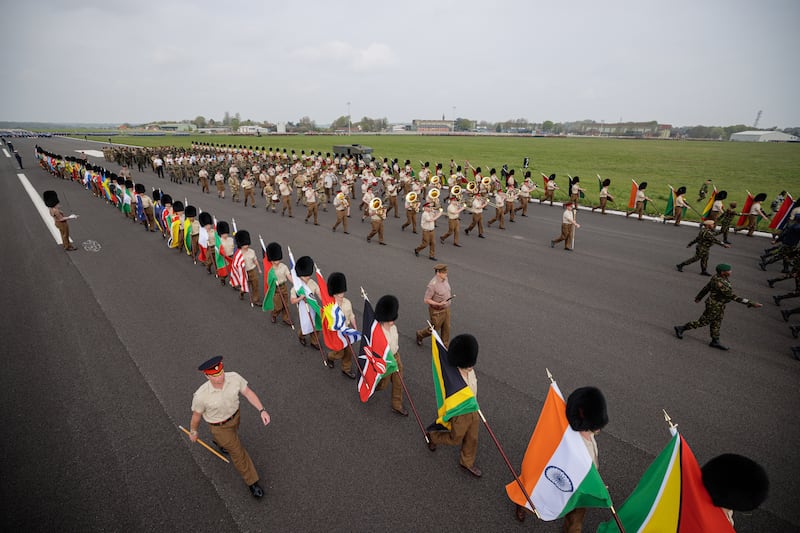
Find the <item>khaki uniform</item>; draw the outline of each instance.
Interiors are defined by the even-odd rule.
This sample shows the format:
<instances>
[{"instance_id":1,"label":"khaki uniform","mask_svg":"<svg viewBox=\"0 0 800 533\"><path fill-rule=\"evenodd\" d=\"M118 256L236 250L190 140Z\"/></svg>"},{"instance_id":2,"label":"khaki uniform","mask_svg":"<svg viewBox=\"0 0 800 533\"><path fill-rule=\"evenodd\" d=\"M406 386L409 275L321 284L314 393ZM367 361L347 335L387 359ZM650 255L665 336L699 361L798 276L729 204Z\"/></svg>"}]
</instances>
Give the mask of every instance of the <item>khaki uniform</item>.
<instances>
[{"instance_id":1,"label":"khaki uniform","mask_svg":"<svg viewBox=\"0 0 800 533\"><path fill-rule=\"evenodd\" d=\"M449 345L450 335L450 320L451 288L447 279L441 280L436 274L430 281L427 286L423 300L431 300L443 307L439 309L429 306L429 315L430 321L434 328L438 333L445 346ZM416 338L418 343L425 338L431 336L430 329L426 327L416 332Z\"/></svg>"},{"instance_id":2,"label":"khaki uniform","mask_svg":"<svg viewBox=\"0 0 800 533\"><path fill-rule=\"evenodd\" d=\"M251 485L257 482L259 477L252 460L239 439L238 430L240 422L239 399L239 394L246 390L248 382L236 372L225 372L225 380L221 389L215 389L209 381L200 386L194 394L192 402L192 411L202 414L204 420L209 424L209 428L217 445L225 449L230 455L232 463L247 485Z\"/></svg>"}]
</instances>

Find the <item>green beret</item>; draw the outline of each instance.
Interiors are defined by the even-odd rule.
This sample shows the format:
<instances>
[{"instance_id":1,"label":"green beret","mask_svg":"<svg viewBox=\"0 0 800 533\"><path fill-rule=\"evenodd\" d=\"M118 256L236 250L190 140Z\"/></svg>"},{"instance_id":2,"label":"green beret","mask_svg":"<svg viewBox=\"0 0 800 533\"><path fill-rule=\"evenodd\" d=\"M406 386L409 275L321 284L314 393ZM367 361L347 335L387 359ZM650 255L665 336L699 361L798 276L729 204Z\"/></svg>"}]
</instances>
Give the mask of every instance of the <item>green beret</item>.
<instances>
[{"instance_id":1,"label":"green beret","mask_svg":"<svg viewBox=\"0 0 800 533\"><path fill-rule=\"evenodd\" d=\"M716 272L719 273L731 270L731 266L729 264L721 263L716 266Z\"/></svg>"}]
</instances>

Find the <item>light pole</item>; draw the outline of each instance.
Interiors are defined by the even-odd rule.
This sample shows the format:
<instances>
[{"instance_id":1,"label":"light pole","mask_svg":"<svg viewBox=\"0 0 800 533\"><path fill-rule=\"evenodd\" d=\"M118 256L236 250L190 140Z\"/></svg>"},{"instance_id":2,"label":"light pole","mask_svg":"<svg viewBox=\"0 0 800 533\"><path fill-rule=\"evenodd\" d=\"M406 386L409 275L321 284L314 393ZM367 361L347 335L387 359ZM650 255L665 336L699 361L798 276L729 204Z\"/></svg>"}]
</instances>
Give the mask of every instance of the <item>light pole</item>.
<instances>
[{"instance_id":1,"label":"light pole","mask_svg":"<svg viewBox=\"0 0 800 533\"><path fill-rule=\"evenodd\" d=\"M348 118L348 135L351 135L351 121L350 108L351 102L348 101L347 104L348 114L347 112Z\"/></svg>"}]
</instances>

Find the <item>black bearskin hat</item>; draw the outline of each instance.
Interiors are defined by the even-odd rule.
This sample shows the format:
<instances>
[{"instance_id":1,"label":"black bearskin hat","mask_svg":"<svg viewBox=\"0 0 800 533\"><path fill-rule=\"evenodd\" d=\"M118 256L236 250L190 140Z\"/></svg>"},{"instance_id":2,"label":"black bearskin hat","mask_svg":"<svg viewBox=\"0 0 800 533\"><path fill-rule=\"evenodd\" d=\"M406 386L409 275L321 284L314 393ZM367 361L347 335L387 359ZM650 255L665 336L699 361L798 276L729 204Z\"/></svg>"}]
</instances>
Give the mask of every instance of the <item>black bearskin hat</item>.
<instances>
[{"instance_id":1,"label":"black bearskin hat","mask_svg":"<svg viewBox=\"0 0 800 533\"><path fill-rule=\"evenodd\" d=\"M225 221L218 221L217 224L217 233L221 235L230 233L230 229L229 224Z\"/></svg>"},{"instance_id":2,"label":"black bearskin hat","mask_svg":"<svg viewBox=\"0 0 800 533\"><path fill-rule=\"evenodd\" d=\"M566 415L572 429L576 431L595 431L601 429L606 426L608 422L608 418L605 399L603 394L598 388L589 386L576 389L568 398L566 406Z\"/></svg>"},{"instance_id":3,"label":"black bearskin hat","mask_svg":"<svg viewBox=\"0 0 800 533\"><path fill-rule=\"evenodd\" d=\"M343 273L339 272L334 272L329 275L327 280L328 292L331 297L337 294L343 293L347 291L347 286L346 277Z\"/></svg>"},{"instance_id":4,"label":"black bearskin hat","mask_svg":"<svg viewBox=\"0 0 800 533\"><path fill-rule=\"evenodd\" d=\"M240 230L234 235L236 245L240 248L247 245L249 246L251 243L250 233L246 230Z\"/></svg>"},{"instance_id":5,"label":"black bearskin hat","mask_svg":"<svg viewBox=\"0 0 800 533\"><path fill-rule=\"evenodd\" d=\"M309 256L301 256L297 261L295 266L295 270L298 276L312 276L314 269L314 263L313 259Z\"/></svg>"},{"instance_id":6,"label":"black bearskin hat","mask_svg":"<svg viewBox=\"0 0 800 533\"><path fill-rule=\"evenodd\" d=\"M55 207L59 202L59 200L56 192L51 190L47 190L49 191L44 191L43 196L43 200L46 206L49 208Z\"/></svg>"},{"instance_id":7,"label":"black bearskin hat","mask_svg":"<svg viewBox=\"0 0 800 533\"><path fill-rule=\"evenodd\" d=\"M608 178L607 178L602 181L602 186L606 187L609 186L610 186L611 180Z\"/></svg>"},{"instance_id":8,"label":"black bearskin hat","mask_svg":"<svg viewBox=\"0 0 800 533\"><path fill-rule=\"evenodd\" d=\"M173 211L177 213L182 212L184 211L184 207L183 203L179 200L173 203Z\"/></svg>"},{"instance_id":9,"label":"black bearskin hat","mask_svg":"<svg viewBox=\"0 0 800 533\"><path fill-rule=\"evenodd\" d=\"M551 174L548 178L548 180L555 180L556 178L556 174L555 173Z\"/></svg>"},{"instance_id":10,"label":"black bearskin hat","mask_svg":"<svg viewBox=\"0 0 800 533\"><path fill-rule=\"evenodd\" d=\"M676 194L680 195L682 194L686 194L686 192L687 190L685 186L681 186L676 190Z\"/></svg>"},{"instance_id":11,"label":"black bearskin hat","mask_svg":"<svg viewBox=\"0 0 800 533\"><path fill-rule=\"evenodd\" d=\"M450 365L460 368L466 368L473 367L477 360L479 347L476 338L470 334L460 334L451 340L448 347L447 360Z\"/></svg>"},{"instance_id":12,"label":"black bearskin hat","mask_svg":"<svg viewBox=\"0 0 800 533\"><path fill-rule=\"evenodd\" d=\"M161 199L161 194L160 190L156 189L153 192L152 196L154 201L160 201Z\"/></svg>"},{"instance_id":13,"label":"black bearskin hat","mask_svg":"<svg viewBox=\"0 0 800 533\"><path fill-rule=\"evenodd\" d=\"M767 197L766 193L759 193L754 197L754 201L757 202L763 202Z\"/></svg>"},{"instance_id":14,"label":"black bearskin hat","mask_svg":"<svg viewBox=\"0 0 800 533\"><path fill-rule=\"evenodd\" d=\"M124 184L127 189L132 189L134 186L134 184L132 180L125 180Z\"/></svg>"},{"instance_id":15,"label":"black bearskin hat","mask_svg":"<svg viewBox=\"0 0 800 533\"><path fill-rule=\"evenodd\" d=\"M134 189L137 194L144 194L146 191L145 187L143 184L139 183L135 185Z\"/></svg>"},{"instance_id":16,"label":"black bearskin hat","mask_svg":"<svg viewBox=\"0 0 800 533\"><path fill-rule=\"evenodd\" d=\"M173 202L171 195L165 193L161 195L161 203L164 205L168 204L172 204Z\"/></svg>"},{"instance_id":17,"label":"black bearskin hat","mask_svg":"<svg viewBox=\"0 0 800 533\"><path fill-rule=\"evenodd\" d=\"M277 261L283 259L282 249L281 245L276 242L270 242L266 248L266 253L268 261Z\"/></svg>"},{"instance_id":18,"label":"black bearskin hat","mask_svg":"<svg viewBox=\"0 0 800 533\"><path fill-rule=\"evenodd\" d=\"M188 217L196 217L197 215L197 211L196 207L191 205L187 205L185 208L185 216Z\"/></svg>"},{"instance_id":19,"label":"black bearskin hat","mask_svg":"<svg viewBox=\"0 0 800 533\"><path fill-rule=\"evenodd\" d=\"M715 506L738 511L751 511L755 509L766 499L769 488L769 482L766 472L762 466L747 457L735 454L723 454L712 459L702 467L702 480Z\"/></svg>"},{"instance_id":20,"label":"black bearskin hat","mask_svg":"<svg viewBox=\"0 0 800 533\"><path fill-rule=\"evenodd\" d=\"M204 211L204 212L200 213L198 219L200 225L204 227L205 226L214 224L213 223L213 218L210 213Z\"/></svg>"},{"instance_id":21,"label":"black bearskin hat","mask_svg":"<svg viewBox=\"0 0 800 533\"><path fill-rule=\"evenodd\" d=\"M639 190L643 190L647 188L647 182L643 182L639 184Z\"/></svg>"},{"instance_id":22,"label":"black bearskin hat","mask_svg":"<svg viewBox=\"0 0 800 533\"><path fill-rule=\"evenodd\" d=\"M728 195L727 193L728 192L724 190L717 192L716 199L718 200L722 200L726 199Z\"/></svg>"},{"instance_id":23,"label":"black bearskin hat","mask_svg":"<svg viewBox=\"0 0 800 533\"><path fill-rule=\"evenodd\" d=\"M394 321L398 318L399 302L395 296L391 295L383 295L377 302L375 306L375 319L379 322L385 322Z\"/></svg>"}]
</instances>

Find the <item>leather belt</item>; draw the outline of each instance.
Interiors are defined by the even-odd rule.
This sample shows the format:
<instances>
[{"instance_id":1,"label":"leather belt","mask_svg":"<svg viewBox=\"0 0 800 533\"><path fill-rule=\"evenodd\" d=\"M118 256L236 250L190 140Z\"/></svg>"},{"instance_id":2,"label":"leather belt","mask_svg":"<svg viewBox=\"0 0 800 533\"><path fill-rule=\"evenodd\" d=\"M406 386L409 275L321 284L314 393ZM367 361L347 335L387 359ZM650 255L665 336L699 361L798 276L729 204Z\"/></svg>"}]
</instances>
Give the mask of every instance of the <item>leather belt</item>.
<instances>
[{"instance_id":1,"label":"leather belt","mask_svg":"<svg viewBox=\"0 0 800 533\"><path fill-rule=\"evenodd\" d=\"M209 423L209 425L215 426L219 426L224 424L230 421L238 414L240 410L238 409L237 408L236 412L227 419L223 421L214 423Z\"/></svg>"}]
</instances>

